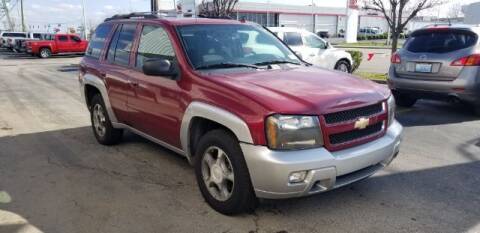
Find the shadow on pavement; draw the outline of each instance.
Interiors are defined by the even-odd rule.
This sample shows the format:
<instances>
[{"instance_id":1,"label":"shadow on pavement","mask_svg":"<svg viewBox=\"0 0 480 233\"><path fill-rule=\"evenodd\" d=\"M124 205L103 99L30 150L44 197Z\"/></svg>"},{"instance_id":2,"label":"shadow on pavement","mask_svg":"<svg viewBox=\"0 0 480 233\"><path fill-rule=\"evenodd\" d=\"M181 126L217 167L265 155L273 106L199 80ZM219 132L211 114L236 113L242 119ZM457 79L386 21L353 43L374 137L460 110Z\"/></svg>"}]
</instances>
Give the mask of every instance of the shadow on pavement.
<instances>
[{"instance_id":1,"label":"shadow on pavement","mask_svg":"<svg viewBox=\"0 0 480 233\"><path fill-rule=\"evenodd\" d=\"M474 115L472 109L468 106L461 104L454 104L438 101L423 100L419 100L412 108L397 108L398 112L396 116L397 120L405 127L418 126L439 125L466 122L480 120L480 117Z\"/></svg>"},{"instance_id":2,"label":"shadow on pavement","mask_svg":"<svg viewBox=\"0 0 480 233\"><path fill-rule=\"evenodd\" d=\"M480 223L480 179L477 175L480 170L480 161L411 171L397 172L389 169L371 178L340 189L305 198L263 201L254 215L227 217L214 213L204 202L197 188L193 170L184 158L130 133L126 134L123 143L108 147L97 144L89 127L76 128L0 137L0 170L1 184L0 191L4 190L12 196L12 203L0 204L0 208L22 215L30 222L46 232L67 232L63 229L77 229L81 226L87 232L97 232L101 229L95 227L113 218L118 225L115 232L140 232L138 227L144 225L166 229L172 224L161 220L159 216L185 219L181 221L207 222L218 221L240 221L244 218L265 219L270 226L278 226L277 230L310 232L326 229L350 232L354 229L365 232L425 231L438 232L465 232ZM16 229L16 226L4 226L0 225L0 232ZM289 226L297 226L296 231L289 229Z\"/></svg>"}]
</instances>

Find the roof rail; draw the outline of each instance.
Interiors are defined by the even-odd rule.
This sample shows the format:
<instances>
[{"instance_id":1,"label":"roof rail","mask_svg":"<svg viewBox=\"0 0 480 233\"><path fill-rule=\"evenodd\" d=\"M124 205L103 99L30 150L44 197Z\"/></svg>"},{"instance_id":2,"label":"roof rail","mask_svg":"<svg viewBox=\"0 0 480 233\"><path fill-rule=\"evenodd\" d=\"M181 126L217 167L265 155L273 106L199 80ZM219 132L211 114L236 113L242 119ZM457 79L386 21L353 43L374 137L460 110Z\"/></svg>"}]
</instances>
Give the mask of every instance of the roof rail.
<instances>
[{"instance_id":1,"label":"roof rail","mask_svg":"<svg viewBox=\"0 0 480 233\"><path fill-rule=\"evenodd\" d=\"M161 12L157 11L154 11L150 12L134 12L127 14L117 14L105 19L104 22L115 20L124 19L135 19L139 18L144 19L156 19L161 18L166 15L165 14Z\"/></svg>"},{"instance_id":2,"label":"roof rail","mask_svg":"<svg viewBox=\"0 0 480 233\"><path fill-rule=\"evenodd\" d=\"M233 18L229 16L210 16L205 14L201 14L197 16L200 18L204 18L217 19L228 19L232 20Z\"/></svg>"}]
</instances>

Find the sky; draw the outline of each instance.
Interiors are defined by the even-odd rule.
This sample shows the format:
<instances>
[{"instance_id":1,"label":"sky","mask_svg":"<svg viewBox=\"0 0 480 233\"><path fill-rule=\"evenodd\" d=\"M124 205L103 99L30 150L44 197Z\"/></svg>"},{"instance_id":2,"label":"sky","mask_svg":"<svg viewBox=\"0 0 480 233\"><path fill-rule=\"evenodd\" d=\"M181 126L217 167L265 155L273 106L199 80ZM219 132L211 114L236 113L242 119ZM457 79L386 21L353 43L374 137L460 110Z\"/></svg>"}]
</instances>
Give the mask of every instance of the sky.
<instances>
[{"instance_id":1,"label":"sky","mask_svg":"<svg viewBox=\"0 0 480 233\"><path fill-rule=\"evenodd\" d=\"M63 24L77 26L82 23L82 0L24 0L24 10L27 25L37 28L43 28L50 24ZM150 5L150 0L85 0L86 6L87 25L94 26L99 23L105 18L118 13L124 13L132 11L149 11ZM448 4L428 12L431 15L435 15L445 16L448 12L449 6L456 3L460 3L464 4L480 0L449 0ZM273 3L307 5L311 4L311 0L239 0L242 1L263 1ZM345 0L313 0L315 5L324 6L341 7L346 4ZM175 0L160 0L160 5L166 8L173 8ZM17 4L12 13L18 23L19 21L19 8ZM0 23L0 28L3 28L3 23ZM5 19L0 20L5 22ZM196 0L199 2L202 0Z\"/></svg>"}]
</instances>

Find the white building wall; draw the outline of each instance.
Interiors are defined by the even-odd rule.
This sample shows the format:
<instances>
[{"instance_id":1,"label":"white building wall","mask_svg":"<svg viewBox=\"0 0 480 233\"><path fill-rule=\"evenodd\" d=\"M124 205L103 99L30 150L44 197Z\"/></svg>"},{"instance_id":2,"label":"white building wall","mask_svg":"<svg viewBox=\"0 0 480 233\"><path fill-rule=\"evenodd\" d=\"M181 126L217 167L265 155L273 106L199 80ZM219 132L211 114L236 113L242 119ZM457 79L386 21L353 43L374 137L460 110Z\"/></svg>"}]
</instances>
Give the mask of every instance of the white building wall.
<instances>
[{"instance_id":1,"label":"white building wall","mask_svg":"<svg viewBox=\"0 0 480 233\"><path fill-rule=\"evenodd\" d=\"M311 31L312 31L313 19L312 15L307 15L287 14L279 14L279 26L289 27L293 27L305 29Z\"/></svg>"},{"instance_id":2,"label":"white building wall","mask_svg":"<svg viewBox=\"0 0 480 233\"><path fill-rule=\"evenodd\" d=\"M315 32L322 31L328 31L331 36L337 34L337 16L331 16L317 15L315 19Z\"/></svg>"},{"instance_id":3,"label":"white building wall","mask_svg":"<svg viewBox=\"0 0 480 233\"><path fill-rule=\"evenodd\" d=\"M464 17L464 23L467 24L480 24L480 2L477 2L463 7Z\"/></svg>"},{"instance_id":4,"label":"white building wall","mask_svg":"<svg viewBox=\"0 0 480 233\"><path fill-rule=\"evenodd\" d=\"M382 34L383 33L388 31L388 24L385 18L377 16L360 16L359 19L359 28L373 27L377 27L380 28Z\"/></svg>"}]
</instances>

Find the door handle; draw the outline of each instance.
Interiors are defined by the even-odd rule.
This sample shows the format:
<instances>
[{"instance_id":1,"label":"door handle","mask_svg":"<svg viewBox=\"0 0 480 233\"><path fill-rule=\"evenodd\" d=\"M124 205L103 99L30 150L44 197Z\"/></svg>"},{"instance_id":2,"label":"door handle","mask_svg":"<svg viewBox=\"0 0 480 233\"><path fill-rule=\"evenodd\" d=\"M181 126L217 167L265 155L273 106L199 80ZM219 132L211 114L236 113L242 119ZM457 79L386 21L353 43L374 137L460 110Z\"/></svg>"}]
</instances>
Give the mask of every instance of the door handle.
<instances>
[{"instance_id":1,"label":"door handle","mask_svg":"<svg viewBox=\"0 0 480 233\"><path fill-rule=\"evenodd\" d=\"M139 83L135 81L129 81L130 85L131 85L136 88L137 87L139 86Z\"/></svg>"}]
</instances>

